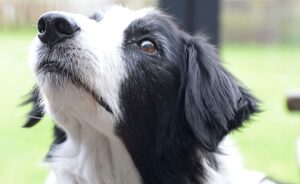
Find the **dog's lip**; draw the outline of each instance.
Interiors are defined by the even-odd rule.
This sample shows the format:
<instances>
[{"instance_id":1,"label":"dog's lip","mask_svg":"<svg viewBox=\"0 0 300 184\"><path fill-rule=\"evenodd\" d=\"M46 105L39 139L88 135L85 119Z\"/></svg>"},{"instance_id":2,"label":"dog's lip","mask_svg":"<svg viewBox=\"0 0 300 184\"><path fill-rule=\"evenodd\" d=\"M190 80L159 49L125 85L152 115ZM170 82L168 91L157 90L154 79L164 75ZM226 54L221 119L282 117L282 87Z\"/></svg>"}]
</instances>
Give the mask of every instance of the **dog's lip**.
<instances>
[{"instance_id":1,"label":"dog's lip","mask_svg":"<svg viewBox=\"0 0 300 184\"><path fill-rule=\"evenodd\" d=\"M91 95L99 105L101 105L104 109L110 113L114 114L113 113L113 112L111 108L105 101L102 97L97 95L97 93L95 93L92 89L91 90L89 86L85 84L80 80L78 80L74 79L75 82L73 83L77 83L79 86L83 87L86 92L91 94Z\"/></svg>"},{"instance_id":2,"label":"dog's lip","mask_svg":"<svg viewBox=\"0 0 300 184\"><path fill-rule=\"evenodd\" d=\"M102 97L100 97L97 95L96 94L94 91L90 91L90 93L96 101L96 102L102 106L105 110L111 113L113 113L113 112L110 106L106 103Z\"/></svg>"},{"instance_id":3,"label":"dog's lip","mask_svg":"<svg viewBox=\"0 0 300 184\"><path fill-rule=\"evenodd\" d=\"M90 93L91 95L97 103L103 107L106 111L113 114L113 112L111 108L105 101L102 97L97 95L93 90L89 89L89 87L81 82L82 81L75 81L79 83L79 85L83 87L87 93Z\"/></svg>"}]
</instances>

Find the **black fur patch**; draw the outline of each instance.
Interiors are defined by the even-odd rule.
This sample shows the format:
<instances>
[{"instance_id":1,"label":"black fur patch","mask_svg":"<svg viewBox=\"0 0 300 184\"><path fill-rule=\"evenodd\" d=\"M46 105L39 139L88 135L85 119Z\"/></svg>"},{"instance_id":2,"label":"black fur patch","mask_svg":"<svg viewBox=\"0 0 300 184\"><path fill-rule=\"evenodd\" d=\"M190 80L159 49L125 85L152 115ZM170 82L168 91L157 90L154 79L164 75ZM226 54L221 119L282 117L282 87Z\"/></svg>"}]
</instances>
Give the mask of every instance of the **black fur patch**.
<instances>
[{"instance_id":1,"label":"black fur patch","mask_svg":"<svg viewBox=\"0 0 300 184\"><path fill-rule=\"evenodd\" d=\"M241 126L243 120L247 120L251 113L256 112L256 100L242 87L236 81L220 64L216 51L202 36L196 37L191 37L178 29L168 16L157 14L153 14L132 23L125 32L125 39L123 48L124 58L129 76L122 84L120 92L120 98L124 117L117 125L116 132L124 142L132 157L134 162L140 173L145 184L177 184L204 183L206 179L206 171L202 161L205 158L213 168L218 169L213 153L218 151L217 147L224 136L232 130ZM154 55L145 53L139 50L136 43L144 39L152 40L157 47L158 52Z\"/></svg>"}]
</instances>

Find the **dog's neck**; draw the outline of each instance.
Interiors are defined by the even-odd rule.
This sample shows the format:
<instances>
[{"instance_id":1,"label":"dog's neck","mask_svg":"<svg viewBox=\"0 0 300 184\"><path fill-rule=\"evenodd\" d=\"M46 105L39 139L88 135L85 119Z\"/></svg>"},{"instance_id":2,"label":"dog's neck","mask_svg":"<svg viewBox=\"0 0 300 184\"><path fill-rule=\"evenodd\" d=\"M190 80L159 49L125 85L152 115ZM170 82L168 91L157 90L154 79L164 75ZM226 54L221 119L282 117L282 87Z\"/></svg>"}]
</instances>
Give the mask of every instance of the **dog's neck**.
<instances>
[{"instance_id":1,"label":"dog's neck","mask_svg":"<svg viewBox=\"0 0 300 184\"><path fill-rule=\"evenodd\" d=\"M96 103L92 97L85 95L83 101L83 93L74 89L71 94L63 90L46 94L45 105L47 111L66 134L67 138L63 143L54 145L50 152L51 158L50 165L53 169L58 180L57 183L82 183L105 184L130 184L153 183L204 183L206 169L202 162L207 156L199 154L193 142L188 141L183 144L177 144L182 141L182 137L175 136L172 140L162 140L155 138L155 134L147 134L149 142L160 141L156 143L151 143L151 148L142 146L148 145L143 138L131 140L121 139L122 134L115 135L114 126L116 120L107 111ZM162 143L163 153L159 153L154 146ZM132 132L135 135L140 135L140 132ZM150 130L145 129L144 133ZM130 146L129 142L133 143ZM142 130L134 129L136 131Z\"/></svg>"},{"instance_id":2,"label":"dog's neck","mask_svg":"<svg viewBox=\"0 0 300 184\"><path fill-rule=\"evenodd\" d=\"M49 153L50 157L49 163L55 174L57 179L57 183L72 183L115 184L141 184L140 176L129 154L121 140L114 133L113 128L115 119L103 108L96 103L92 97L85 94L78 90L74 89L71 94L63 90L57 90L53 93L48 89L44 95L48 97L43 100L48 114L54 119L56 123L65 133L67 138L63 143L53 145Z\"/></svg>"},{"instance_id":3,"label":"dog's neck","mask_svg":"<svg viewBox=\"0 0 300 184\"><path fill-rule=\"evenodd\" d=\"M76 130L77 137L72 136L76 134L67 134L67 139L65 142L54 147L51 154L52 160L50 164L54 169L57 175L57 178L62 178L66 179L61 183L89 183L100 184L104 183L123 184L140 184L140 177L126 149L119 138L105 135L89 125L84 126L75 122L71 122L75 125L72 130Z\"/></svg>"},{"instance_id":4,"label":"dog's neck","mask_svg":"<svg viewBox=\"0 0 300 184\"><path fill-rule=\"evenodd\" d=\"M67 137L66 141L62 143L54 145L50 152L51 158L49 165L53 170L56 178L54 183L59 184L77 184L81 183L86 184L90 183L97 184L128 184L155 183L164 183L164 181L172 181L172 183L193 183L189 179L194 177L193 174L200 174L198 179L203 181L203 175L191 169L190 175L184 175L184 173L170 173L170 165L164 165L165 163L154 155L147 157L138 157L143 159L140 163L144 168L153 169L155 164L159 167L149 173L138 166L132 161L134 160L119 137L112 133L113 120L102 114L108 113L103 109L99 110L102 116L96 115L85 116L85 113L93 111L93 108L80 109L81 113L76 112L69 104L54 103L51 105L48 104L47 111L56 121L57 125L63 129ZM176 170L185 170L184 165L192 165L188 168L203 169L202 172L214 173L215 178L221 177L207 163L199 168L198 164L203 161L208 161L207 158L199 157L199 163L195 160L189 160L197 157L184 157L180 160L174 160L171 153L165 157L177 167ZM106 125L106 129L98 130L101 128L93 125L103 123ZM208 182L201 182L204 183L217 183L214 178L211 182L209 178ZM178 163L183 163L179 169ZM198 151L190 148L191 152ZM184 164L183 161L192 161ZM145 175L150 174L146 179ZM179 149L177 146L173 149ZM80 103L77 107L81 105L85 106ZM147 180L143 181L142 177ZM143 140L135 140L139 142ZM73 102L68 100L68 102Z\"/></svg>"}]
</instances>

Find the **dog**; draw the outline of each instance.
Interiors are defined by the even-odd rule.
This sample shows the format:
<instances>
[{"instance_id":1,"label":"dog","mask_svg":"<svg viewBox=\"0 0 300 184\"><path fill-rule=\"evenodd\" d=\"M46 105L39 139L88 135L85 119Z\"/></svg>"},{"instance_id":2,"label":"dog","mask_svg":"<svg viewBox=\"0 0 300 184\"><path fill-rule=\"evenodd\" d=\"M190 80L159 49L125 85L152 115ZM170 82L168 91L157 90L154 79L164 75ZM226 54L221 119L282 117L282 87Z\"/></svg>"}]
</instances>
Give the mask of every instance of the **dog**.
<instances>
[{"instance_id":1,"label":"dog","mask_svg":"<svg viewBox=\"0 0 300 184\"><path fill-rule=\"evenodd\" d=\"M55 121L54 140L46 157L46 161L52 170L46 183L69 184L213 184L239 184L272 182L264 178L263 174L245 171L242 166L239 154L227 134L243 126L243 123L258 111L258 100L232 75L222 66L217 51L203 34L192 36L180 29L172 17L161 11L151 8L135 11L119 6L115 6L102 13L97 13L90 17L58 11L44 13L38 20L38 33L30 45L29 59L37 83L27 102L33 105L25 127L33 127L46 113Z\"/></svg>"}]
</instances>

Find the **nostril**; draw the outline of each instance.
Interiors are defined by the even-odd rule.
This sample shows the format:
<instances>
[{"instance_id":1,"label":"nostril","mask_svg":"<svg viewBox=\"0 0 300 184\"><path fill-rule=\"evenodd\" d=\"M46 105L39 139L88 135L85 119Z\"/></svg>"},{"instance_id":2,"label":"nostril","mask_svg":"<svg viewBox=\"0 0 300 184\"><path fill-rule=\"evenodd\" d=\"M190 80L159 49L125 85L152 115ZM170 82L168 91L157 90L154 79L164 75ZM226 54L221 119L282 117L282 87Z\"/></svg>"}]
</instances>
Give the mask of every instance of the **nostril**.
<instances>
[{"instance_id":1,"label":"nostril","mask_svg":"<svg viewBox=\"0 0 300 184\"><path fill-rule=\"evenodd\" d=\"M58 21L55 26L56 28L60 33L67 34L66 29L65 23L62 21Z\"/></svg>"},{"instance_id":2,"label":"nostril","mask_svg":"<svg viewBox=\"0 0 300 184\"><path fill-rule=\"evenodd\" d=\"M39 33L44 33L46 29L46 24L44 18L40 18L38 22L38 29Z\"/></svg>"},{"instance_id":3,"label":"nostril","mask_svg":"<svg viewBox=\"0 0 300 184\"><path fill-rule=\"evenodd\" d=\"M76 25L66 19L57 19L55 25L54 25L56 30L60 33L66 35L71 35L78 29Z\"/></svg>"}]
</instances>

